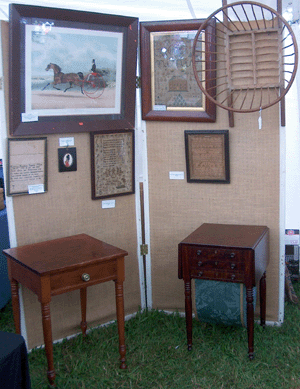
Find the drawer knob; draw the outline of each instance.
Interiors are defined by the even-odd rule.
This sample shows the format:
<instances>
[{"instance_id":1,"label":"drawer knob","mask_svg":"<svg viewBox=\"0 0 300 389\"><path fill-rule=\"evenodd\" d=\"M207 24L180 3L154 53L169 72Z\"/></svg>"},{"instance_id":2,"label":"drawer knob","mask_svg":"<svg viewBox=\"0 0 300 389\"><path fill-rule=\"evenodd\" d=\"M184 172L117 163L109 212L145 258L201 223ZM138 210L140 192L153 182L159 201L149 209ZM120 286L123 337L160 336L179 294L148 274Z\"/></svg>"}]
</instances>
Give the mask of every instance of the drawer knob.
<instances>
[{"instance_id":1,"label":"drawer knob","mask_svg":"<svg viewBox=\"0 0 300 389\"><path fill-rule=\"evenodd\" d=\"M198 271L198 275L200 278L203 274L203 272L201 270L199 273Z\"/></svg>"},{"instance_id":2,"label":"drawer knob","mask_svg":"<svg viewBox=\"0 0 300 389\"><path fill-rule=\"evenodd\" d=\"M218 261L215 261L215 265L217 266L218 265Z\"/></svg>"},{"instance_id":3,"label":"drawer knob","mask_svg":"<svg viewBox=\"0 0 300 389\"><path fill-rule=\"evenodd\" d=\"M197 255L200 256L201 254L201 250L197 250Z\"/></svg>"},{"instance_id":4,"label":"drawer knob","mask_svg":"<svg viewBox=\"0 0 300 389\"><path fill-rule=\"evenodd\" d=\"M231 276L232 281L233 280L235 279L235 275L233 273Z\"/></svg>"},{"instance_id":5,"label":"drawer knob","mask_svg":"<svg viewBox=\"0 0 300 389\"><path fill-rule=\"evenodd\" d=\"M198 266L200 267L201 266L203 262L202 261L198 261Z\"/></svg>"},{"instance_id":6,"label":"drawer knob","mask_svg":"<svg viewBox=\"0 0 300 389\"><path fill-rule=\"evenodd\" d=\"M237 266L236 265L235 263L231 263L231 269L233 269Z\"/></svg>"},{"instance_id":7,"label":"drawer knob","mask_svg":"<svg viewBox=\"0 0 300 389\"><path fill-rule=\"evenodd\" d=\"M88 282L90 279L90 275L86 273L83 273L81 277L82 280L86 282Z\"/></svg>"},{"instance_id":8,"label":"drawer knob","mask_svg":"<svg viewBox=\"0 0 300 389\"><path fill-rule=\"evenodd\" d=\"M233 251L230 255L231 258L234 258L235 257L235 253Z\"/></svg>"}]
</instances>

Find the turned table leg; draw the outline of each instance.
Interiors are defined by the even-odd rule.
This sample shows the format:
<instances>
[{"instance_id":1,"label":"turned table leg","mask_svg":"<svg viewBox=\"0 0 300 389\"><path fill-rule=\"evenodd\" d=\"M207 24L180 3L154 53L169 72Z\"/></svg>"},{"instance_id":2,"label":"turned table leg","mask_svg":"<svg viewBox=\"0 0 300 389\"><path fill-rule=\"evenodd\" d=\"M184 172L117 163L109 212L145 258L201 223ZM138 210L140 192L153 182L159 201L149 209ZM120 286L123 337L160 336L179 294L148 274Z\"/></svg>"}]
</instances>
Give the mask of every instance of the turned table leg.
<instances>
[{"instance_id":1,"label":"turned table leg","mask_svg":"<svg viewBox=\"0 0 300 389\"><path fill-rule=\"evenodd\" d=\"M10 280L11 288L12 304L13 314L15 329L17 334L21 334L20 314L20 309L19 292L18 294L19 288L18 283L16 280L12 279Z\"/></svg>"},{"instance_id":2,"label":"turned table leg","mask_svg":"<svg viewBox=\"0 0 300 389\"><path fill-rule=\"evenodd\" d=\"M253 288L251 287L246 287L246 292L247 312L247 323L248 343L248 356L251 361L254 357L254 317L253 296Z\"/></svg>"},{"instance_id":3,"label":"turned table leg","mask_svg":"<svg viewBox=\"0 0 300 389\"><path fill-rule=\"evenodd\" d=\"M125 369L127 368L125 355L126 355L125 336L125 326L124 309L123 288L123 282L115 281L116 306L117 314L118 333L119 335L119 349L121 365L120 366L121 369Z\"/></svg>"},{"instance_id":4,"label":"turned table leg","mask_svg":"<svg viewBox=\"0 0 300 389\"><path fill-rule=\"evenodd\" d=\"M54 368L53 353L52 334L51 323L50 306L50 302L48 303L41 303L42 320L45 348L46 355L48 364L48 368L47 375L50 385L55 386L54 382L56 375Z\"/></svg>"},{"instance_id":5,"label":"turned table leg","mask_svg":"<svg viewBox=\"0 0 300 389\"><path fill-rule=\"evenodd\" d=\"M259 288L260 296L260 322L261 326L265 327L266 315L266 273L265 271L260 280L260 290Z\"/></svg>"},{"instance_id":6,"label":"turned table leg","mask_svg":"<svg viewBox=\"0 0 300 389\"><path fill-rule=\"evenodd\" d=\"M185 307L186 321L187 341L188 350L190 351L192 348L192 308L191 289L191 282L189 281L190 282L185 282Z\"/></svg>"},{"instance_id":7,"label":"turned table leg","mask_svg":"<svg viewBox=\"0 0 300 389\"><path fill-rule=\"evenodd\" d=\"M86 336L87 324L86 319L86 315L87 297L87 288L81 288L80 291L81 309L81 315L82 319L80 324L83 336Z\"/></svg>"}]
</instances>

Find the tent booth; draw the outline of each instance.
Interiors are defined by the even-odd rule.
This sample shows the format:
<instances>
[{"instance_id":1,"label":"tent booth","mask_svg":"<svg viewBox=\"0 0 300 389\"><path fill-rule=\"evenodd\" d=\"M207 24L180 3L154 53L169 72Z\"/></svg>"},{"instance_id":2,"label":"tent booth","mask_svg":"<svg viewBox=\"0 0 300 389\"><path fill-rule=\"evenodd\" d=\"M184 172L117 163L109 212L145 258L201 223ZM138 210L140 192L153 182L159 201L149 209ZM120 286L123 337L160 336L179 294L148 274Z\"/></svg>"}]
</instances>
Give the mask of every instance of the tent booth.
<instances>
[{"instance_id":1,"label":"tent booth","mask_svg":"<svg viewBox=\"0 0 300 389\"><path fill-rule=\"evenodd\" d=\"M135 128L135 193L113 197L113 206L103 206L104 199L91 199L91 156L90 133L47 133L48 183L48 192L31 195L10 196L6 197L11 247L19 246L82 233L87 234L127 251L124 290L125 314L128 318L141 307L184 312L184 288L182 280L178 280L178 243L203 223L259 225L267 226L270 231L270 260L267 270L267 324L280 325L283 321L284 282L285 178L285 127L281 126L280 107L278 103L260 112L234 113L234 127L229 126L228 111L216 106L216 119L212 121L186 120L142 120L142 107L141 90L137 89ZM213 182L188 182L186 176L185 131L216 131L229 130L230 182L225 184ZM80 312L79 291L74 291L52 298L51 311L53 339L57 340L79 333ZM104 283L88 288L87 322L90 327L116 320L114 283ZM43 334L39 302L34 294L25 288L21 288L22 312L22 332L29 349L43 344ZM3 140L2 149L6 150L7 138L13 138L9 131L9 104L15 104L8 95L9 63L9 25L7 21L1 21L3 91L1 89L2 115L1 129ZM61 138L74 138L77 155L77 171L59 172L57 153ZM91 9L91 1L85 10L92 12L122 14L139 18L141 23L161 19L154 13L145 15L142 10L118 8L116 12L107 7L109 2L97 3L97 9ZM194 5L197 18L206 17L217 8L223 6L219 0L203 16ZM59 6L54 2L35 1L35 6ZM161 13L166 19L181 19L175 11L175 15ZM186 20L194 17L185 2ZM75 1L67 3L69 8L80 8ZM148 252L141 252L140 247L143 243L148 245ZM143 70L138 63L137 72L143 76ZM262 129L258 124L259 114L262 119ZM3 160L6 165L7 156L5 151ZM255 311L259 312L259 298Z\"/></svg>"}]
</instances>

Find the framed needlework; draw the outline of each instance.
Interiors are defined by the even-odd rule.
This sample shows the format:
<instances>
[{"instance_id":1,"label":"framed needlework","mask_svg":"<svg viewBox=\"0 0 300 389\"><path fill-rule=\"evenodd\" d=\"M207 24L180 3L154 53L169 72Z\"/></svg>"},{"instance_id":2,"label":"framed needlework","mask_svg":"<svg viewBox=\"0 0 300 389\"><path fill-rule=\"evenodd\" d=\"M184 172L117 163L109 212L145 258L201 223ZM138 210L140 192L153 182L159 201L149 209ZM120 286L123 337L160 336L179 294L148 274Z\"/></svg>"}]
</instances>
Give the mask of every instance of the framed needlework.
<instances>
[{"instance_id":1,"label":"framed needlework","mask_svg":"<svg viewBox=\"0 0 300 389\"><path fill-rule=\"evenodd\" d=\"M131 194L135 193L134 186L134 130L121 130L117 131L106 131L99 133L91 133L90 137L91 141L91 158L92 200L100 199L117 196Z\"/></svg>"},{"instance_id":2,"label":"framed needlework","mask_svg":"<svg viewBox=\"0 0 300 389\"><path fill-rule=\"evenodd\" d=\"M141 37L141 75L142 97L142 119L147 120L159 120L194 121L214 122L216 118L216 105L209 100L205 98L205 94L200 90L194 75L192 60L192 51L195 37L201 25L204 20L188 20L184 21L156 22L146 22L140 23ZM209 75L205 86L213 91L215 83L214 74L209 69L214 58L210 55L205 55L205 45L210 46L210 52L215 53L215 36L212 32L215 26L211 23L202 33L204 44L198 49L199 63L203 64L203 70Z\"/></svg>"},{"instance_id":3,"label":"framed needlework","mask_svg":"<svg viewBox=\"0 0 300 389\"><path fill-rule=\"evenodd\" d=\"M204 131L185 131L185 148L186 156L187 178L187 182L204 183L230 183L229 149L229 130Z\"/></svg>"},{"instance_id":4,"label":"framed needlework","mask_svg":"<svg viewBox=\"0 0 300 389\"><path fill-rule=\"evenodd\" d=\"M10 134L15 135L29 135L76 132L92 132L104 129L134 128L137 36L138 18L127 17L44 7L15 4L10 4L10 102Z\"/></svg>"}]
</instances>

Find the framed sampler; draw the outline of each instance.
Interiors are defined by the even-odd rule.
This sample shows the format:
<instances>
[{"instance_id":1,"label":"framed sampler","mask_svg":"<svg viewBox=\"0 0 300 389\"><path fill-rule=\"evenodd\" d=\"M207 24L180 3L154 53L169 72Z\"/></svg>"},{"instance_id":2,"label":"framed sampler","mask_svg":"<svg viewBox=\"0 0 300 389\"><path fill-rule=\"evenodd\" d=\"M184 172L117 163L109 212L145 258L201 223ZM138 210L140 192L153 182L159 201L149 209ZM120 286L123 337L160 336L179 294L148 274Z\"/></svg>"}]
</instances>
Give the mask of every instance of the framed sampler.
<instances>
[{"instance_id":1,"label":"framed sampler","mask_svg":"<svg viewBox=\"0 0 300 389\"><path fill-rule=\"evenodd\" d=\"M9 87L10 101L10 133L17 136L59 133L93 132L107 129L134 128L135 116L135 96L137 40L138 18L127 17L44 7L15 4L10 4L10 83Z\"/></svg>"},{"instance_id":2,"label":"framed sampler","mask_svg":"<svg viewBox=\"0 0 300 389\"><path fill-rule=\"evenodd\" d=\"M203 20L194 20L162 22L140 22L141 46L141 76L142 98L142 119L147 120L201 121L213 123L216 119L216 105L206 98L197 83L193 72L192 57L194 39ZM215 78L215 73L209 70L215 60L216 46L213 22L201 32L204 44L197 48L198 59L203 69L209 76L204 86L214 92ZM210 48L210 54L205 56L205 45Z\"/></svg>"},{"instance_id":3,"label":"framed sampler","mask_svg":"<svg viewBox=\"0 0 300 389\"><path fill-rule=\"evenodd\" d=\"M107 131L99 133L91 133L90 137L91 141L91 168L92 196L92 200L131 194L135 193L134 172L134 130L120 130L118 131Z\"/></svg>"},{"instance_id":4,"label":"framed sampler","mask_svg":"<svg viewBox=\"0 0 300 389\"><path fill-rule=\"evenodd\" d=\"M187 181L191 183L230 183L229 145L229 130L213 130L201 131L196 130L194 131L185 131L185 149L187 173Z\"/></svg>"}]
</instances>

